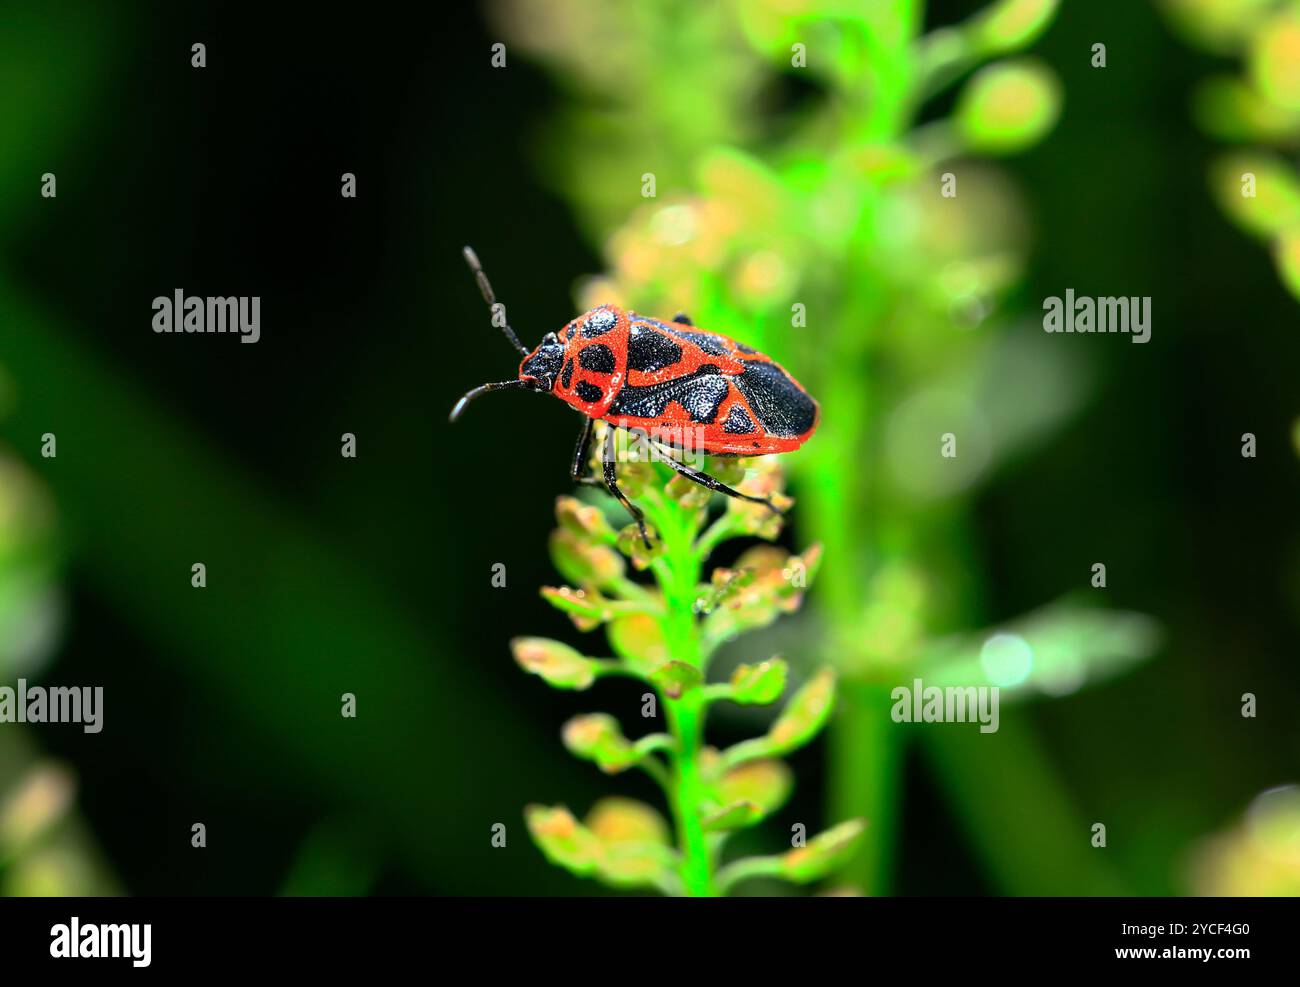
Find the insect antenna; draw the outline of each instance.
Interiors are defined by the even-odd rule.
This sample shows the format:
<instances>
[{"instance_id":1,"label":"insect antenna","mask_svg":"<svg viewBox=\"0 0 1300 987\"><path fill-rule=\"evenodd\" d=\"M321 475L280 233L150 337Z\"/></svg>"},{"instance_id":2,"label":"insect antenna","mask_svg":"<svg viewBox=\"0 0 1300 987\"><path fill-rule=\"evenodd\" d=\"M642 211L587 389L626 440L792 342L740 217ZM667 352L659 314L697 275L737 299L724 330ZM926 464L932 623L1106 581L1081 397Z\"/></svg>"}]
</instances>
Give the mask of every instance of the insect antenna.
<instances>
[{"instance_id":1,"label":"insect antenna","mask_svg":"<svg viewBox=\"0 0 1300 987\"><path fill-rule=\"evenodd\" d=\"M470 246L464 246L463 251L464 257L474 276L480 290L493 315L494 323L499 311L501 319L501 329L508 340L524 357L531 352L522 344L513 330L505 319L505 306L498 302L488 279L476 254Z\"/></svg>"},{"instance_id":2,"label":"insect antenna","mask_svg":"<svg viewBox=\"0 0 1300 987\"><path fill-rule=\"evenodd\" d=\"M449 415L449 421L454 422L459 418L468 403L483 394L499 390L515 388L533 388L532 380L518 379L484 384L471 390L459 399Z\"/></svg>"}]
</instances>

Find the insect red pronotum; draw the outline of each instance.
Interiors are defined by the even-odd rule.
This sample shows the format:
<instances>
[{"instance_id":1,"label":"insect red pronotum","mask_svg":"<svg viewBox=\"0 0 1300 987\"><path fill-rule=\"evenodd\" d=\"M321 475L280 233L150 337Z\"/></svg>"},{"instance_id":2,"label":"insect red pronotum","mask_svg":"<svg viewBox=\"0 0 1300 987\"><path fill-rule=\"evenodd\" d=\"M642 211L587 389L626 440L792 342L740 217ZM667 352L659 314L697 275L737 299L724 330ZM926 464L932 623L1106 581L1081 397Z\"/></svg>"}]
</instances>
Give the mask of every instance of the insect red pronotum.
<instances>
[{"instance_id":1,"label":"insect red pronotum","mask_svg":"<svg viewBox=\"0 0 1300 987\"><path fill-rule=\"evenodd\" d=\"M493 321L522 356L517 379L484 384L469 391L454 406L449 420L456 421L470 400L495 389L520 388L553 394L585 416L570 471L574 482L602 484L632 513L646 546L651 546L642 513L618 487L614 438L618 428L638 434L659 449L682 450L688 441L695 451L711 456L755 456L796 450L814 433L819 421L819 406L797 381L769 357L731 338L697 328L684 313L666 322L601 304L571 321L557 333L547 333L536 348L528 351L510 326L474 251L467 245L463 254L493 315ZM711 490L779 510L770 499L742 493L665 453L661 459L683 476ZM608 423L602 453L603 479L584 475L595 420Z\"/></svg>"}]
</instances>

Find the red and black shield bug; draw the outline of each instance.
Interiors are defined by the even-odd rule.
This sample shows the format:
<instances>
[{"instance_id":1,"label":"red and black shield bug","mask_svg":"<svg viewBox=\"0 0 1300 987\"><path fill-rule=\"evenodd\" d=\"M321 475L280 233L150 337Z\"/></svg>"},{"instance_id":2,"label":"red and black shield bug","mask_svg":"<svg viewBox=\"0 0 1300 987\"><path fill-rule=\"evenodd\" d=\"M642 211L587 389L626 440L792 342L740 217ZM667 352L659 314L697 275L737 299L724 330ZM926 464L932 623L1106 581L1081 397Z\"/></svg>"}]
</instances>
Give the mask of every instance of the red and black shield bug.
<instances>
[{"instance_id":1,"label":"red and black shield bug","mask_svg":"<svg viewBox=\"0 0 1300 987\"><path fill-rule=\"evenodd\" d=\"M609 424L602 454L604 486L632 513L647 547L650 543L641 511L629 501L617 485L614 439L616 428L638 433L659 449L688 450L710 456L754 456L793 451L814 433L819 421L819 405L790 374L767 356L728 337L696 328L684 313L667 323L608 305L598 306L544 337L532 352L522 345L509 324L474 251L466 246L463 253L498 326L522 357L517 379L484 384L469 391L454 406L449 419L456 422L469 401L484 393L507 388L523 388L553 394L586 417L573 456L571 475L575 483L601 483L583 475L595 419ZM741 493L666 453L660 458L680 474L708 489L779 510L770 500Z\"/></svg>"}]
</instances>

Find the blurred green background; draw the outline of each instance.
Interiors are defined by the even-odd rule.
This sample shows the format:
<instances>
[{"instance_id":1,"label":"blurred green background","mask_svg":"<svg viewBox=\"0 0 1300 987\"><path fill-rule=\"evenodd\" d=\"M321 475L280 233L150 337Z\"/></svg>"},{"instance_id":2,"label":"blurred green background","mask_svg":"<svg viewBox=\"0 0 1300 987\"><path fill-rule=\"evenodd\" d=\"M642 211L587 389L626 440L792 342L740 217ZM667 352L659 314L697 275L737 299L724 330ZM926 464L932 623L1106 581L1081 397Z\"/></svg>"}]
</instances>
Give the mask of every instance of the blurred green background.
<instances>
[{"instance_id":1,"label":"blurred green background","mask_svg":"<svg viewBox=\"0 0 1300 987\"><path fill-rule=\"evenodd\" d=\"M105 730L0 724L0 883L6 893L589 893L595 889L548 867L525 837L520 808L539 799L584 807L612 784L560 750L559 723L593 705L635 713L640 689L601 682L596 698L555 694L517 672L506 645L517 634L574 635L536 590L556 581L543 547L578 425L572 412L528 394L496 395L449 428L446 410L469 386L514 375L515 358L491 328L457 252L472 242L529 344L603 293L665 317L677 310L777 354L823 401L822 431L791 463L796 544L825 541L828 568L805 617L745 648L840 661L848 688L830 739L796 756L797 794L764 837L860 811L875 840L844 881L871 894L1296 892L1295 802L1259 793L1296 780L1300 531L1296 523L1296 307L1267 252L1218 208L1208 177L1224 140L1195 119L1192 96L1209 75L1242 70L1231 46L1207 53L1148 4L1067 2L1027 45L1058 81L1061 115L1013 157L951 146L967 71L1001 52L951 62L954 86L912 102L907 81L926 57L941 79L951 50L918 47L920 33L970 22L988 3L768 3L515 3L411 9L375 5L341 18L221 4L13 5L0 36L0 678L105 687ZM1005 627L1073 663L1078 680L1006 703L996 736L962 726L895 727L879 690L977 655L986 629ZM179 288L196 295L261 295L262 341L154 335L150 302ZM1064 292L1152 296L1153 340L1043 334L1041 301ZM949 420L972 439L969 473L938 480L922 464ZM1127 611L1150 615L1161 634L1106 638ZM938 213L937 174L956 173L962 213ZM792 71L788 32L808 41L809 71ZM805 300L808 326L789 327L790 304ZM339 197L341 173L357 175L357 199ZM341 433L357 435L357 459L339 457ZM357 719L338 716L343 692L358 696ZM1240 457L1242 432L1258 436L1258 458ZM193 562L207 564L208 588L190 588ZM1088 586L1095 561L1107 563L1107 588ZM207 68L190 67L192 43L207 44ZM1020 619L1064 599L1047 624ZM194 822L207 825L208 847L190 848ZM643 780L617 780L618 791L645 797ZM1258 717L1240 716L1244 692L1258 696ZM40 197L44 172L57 175L57 198ZM1107 825L1106 849L1089 845L1094 822ZM40 456L45 432L57 435L57 459ZM506 849L489 844L498 821L511 833ZM491 66L493 43L507 44L506 68ZM490 585L495 562L507 565L507 588ZM656 199L642 197L643 173L656 173ZM747 732L723 715L719 737Z\"/></svg>"}]
</instances>

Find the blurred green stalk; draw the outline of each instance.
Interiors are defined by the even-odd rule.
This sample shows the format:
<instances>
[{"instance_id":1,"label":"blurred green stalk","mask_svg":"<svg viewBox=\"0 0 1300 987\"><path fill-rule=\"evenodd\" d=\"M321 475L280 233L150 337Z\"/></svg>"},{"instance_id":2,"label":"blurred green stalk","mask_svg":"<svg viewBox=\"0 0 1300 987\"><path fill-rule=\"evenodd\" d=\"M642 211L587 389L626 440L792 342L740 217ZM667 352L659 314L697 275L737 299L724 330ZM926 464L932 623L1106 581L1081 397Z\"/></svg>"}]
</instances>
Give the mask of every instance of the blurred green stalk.
<instances>
[{"instance_id":1,"label":"blurred green stalk","mask_svg":"<svg viewBox=\"0 0 1300 987\"><path fill-rule=\"evenodd\" d=\"M842 282L844 294L836 309L837 325L822 341L833 349L824 362L820 399L837 417L832 427L824 428L805 462L802 489L811 501L817 532L827 549L818 602L826 623L824 660L843 670L841 700L828 732L830 775L829 818L864 817L870 822L859 849L848 861L841 876L867 894L885 894L889 889L897 823L902 733L888 720L889 688L872 678L853 657L860 647L865 590L878 555L874 526L880 519L878 500L873 494L875 426L880 419L871 399L876 395L870 371L889 286L870 263L878 237L879 189L864 179L857 222L846 253L859 262ZM865 6L869 51L861 113L845 115L857 125L845 140L863 146L898 143L911 124L912 48L921 27L921 4L912 0L892 0Z\"/></svg>"}]
</instances>

